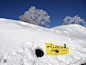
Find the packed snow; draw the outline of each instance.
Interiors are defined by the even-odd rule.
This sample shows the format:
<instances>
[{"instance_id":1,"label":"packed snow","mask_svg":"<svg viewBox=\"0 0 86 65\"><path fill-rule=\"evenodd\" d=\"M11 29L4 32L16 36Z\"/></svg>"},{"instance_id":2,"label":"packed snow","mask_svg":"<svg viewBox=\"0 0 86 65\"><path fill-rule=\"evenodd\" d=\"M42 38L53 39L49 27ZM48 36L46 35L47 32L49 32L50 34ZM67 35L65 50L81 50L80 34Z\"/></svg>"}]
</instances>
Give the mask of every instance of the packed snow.
<instances>
[{"instance_id":1,"label":"packed snow","mask_svg":"<svg viewBox=\"0 0 86 65\"><path fill-rule=\"evenodd\" d=\"M31 24L19 21L13 20L8 19L0 18L0 65L80 65L85 62L86 62L86 50L85 52L86 48L86 28L82 26L76 24L66 25L59 26L55 27L48 29L50 28L46 28ZM66 45L69 49L69 54L57 55L51 55L47 56L46 51L45 43L52 43L56 45L62 45L62 47L65 43ZM45 54L41 57L37 57L35 53L36 48L37 49L41 49L44 53Z\"/></svg>"}]
</instances>

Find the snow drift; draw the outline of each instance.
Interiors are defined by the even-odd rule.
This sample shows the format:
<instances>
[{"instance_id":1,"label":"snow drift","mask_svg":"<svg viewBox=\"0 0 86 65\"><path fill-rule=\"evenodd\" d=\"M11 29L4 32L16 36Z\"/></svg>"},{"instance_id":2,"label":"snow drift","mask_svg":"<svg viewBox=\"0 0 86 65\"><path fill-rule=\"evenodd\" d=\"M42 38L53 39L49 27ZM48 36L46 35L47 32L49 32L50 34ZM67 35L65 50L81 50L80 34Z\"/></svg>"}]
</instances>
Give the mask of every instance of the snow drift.
<instances>
[{"instance_id":1,"label":"snow drift","mask_svg":"<svg viewBox=\"0 0 86 65\"><path fill-rule=\"evenodd\" d=\"M4 19L0 18L0 65L80 65L82 63L86 62L86 35L85 31L86 33L86 28L83 27L79 25L70 25L58 26L50 29L46 28L45 28L31 24L19 21L12 20L6 19ZM64 43L66 44L69 49L69 54L59 55L55 56L57 55L53 55L47 56L46 53L45 43L48 42L58 45L64 45ZM35 53L35 49L42 49L44 52L44 56L42 57L37 57Z\"/></svg>"}]
</instances>

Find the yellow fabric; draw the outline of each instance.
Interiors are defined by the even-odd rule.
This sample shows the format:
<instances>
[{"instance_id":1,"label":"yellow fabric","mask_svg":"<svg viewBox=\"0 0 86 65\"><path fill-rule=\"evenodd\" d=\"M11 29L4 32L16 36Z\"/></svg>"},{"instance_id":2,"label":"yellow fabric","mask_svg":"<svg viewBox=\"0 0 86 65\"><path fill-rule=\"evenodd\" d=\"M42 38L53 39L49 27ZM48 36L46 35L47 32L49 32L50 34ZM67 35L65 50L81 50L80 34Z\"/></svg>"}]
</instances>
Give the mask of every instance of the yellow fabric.
<instances>
[{"instance_id":1,"label":"yellow fabric","mask_svg":"<svg viewBox=\"0 0 86 65\"><path fill-rule=\"evenodd\" d=\"M69 54L69 48L67 46L65 49L65 46L55 45L51 43L45 43L46 47L46 51L47 55L60 55L65 54ZM60 52L58 52L54 51L56 50Z\"/></svg>"}]
</instances>

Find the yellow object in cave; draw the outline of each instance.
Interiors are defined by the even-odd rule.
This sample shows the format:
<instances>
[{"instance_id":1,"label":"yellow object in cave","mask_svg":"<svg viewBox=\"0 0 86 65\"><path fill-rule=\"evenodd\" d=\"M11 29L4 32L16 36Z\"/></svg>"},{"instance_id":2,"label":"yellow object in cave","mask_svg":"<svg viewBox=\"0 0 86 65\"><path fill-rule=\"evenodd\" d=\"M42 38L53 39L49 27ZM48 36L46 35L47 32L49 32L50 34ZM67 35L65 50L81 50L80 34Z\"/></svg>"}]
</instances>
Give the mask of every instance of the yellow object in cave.
<instances>
[{"instance_id":1,"label":"yellow object in cave","mask_svg":"<svg viewBox=\"0 0 86 65\"><path fill-rule=\"evenodd\" d=\"M59 45L55 45L51 43L45 43L46 47L46 51L47 55L60 55L65 54L69 54L69 48L67 47L65 46L67 45L63 46Z\"/></svg>"}]
</instances>

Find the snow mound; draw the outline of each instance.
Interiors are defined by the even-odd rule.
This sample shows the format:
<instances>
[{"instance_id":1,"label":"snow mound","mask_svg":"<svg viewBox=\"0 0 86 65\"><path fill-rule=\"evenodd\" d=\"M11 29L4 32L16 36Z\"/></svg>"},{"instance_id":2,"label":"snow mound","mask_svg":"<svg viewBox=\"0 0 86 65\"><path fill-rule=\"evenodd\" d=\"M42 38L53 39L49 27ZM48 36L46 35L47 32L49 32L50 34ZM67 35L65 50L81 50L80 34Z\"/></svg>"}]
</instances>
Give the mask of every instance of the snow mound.
<instances>
[{"instance_id":1,"label":"snow mound","mask_svg":"<svg viewBox=\"0 0 86 65\"><path fill-rule=\"evenodd\" d=\"M86 60L84 57L85 56L86 58L86 53L83 54L79 52L75 49L74 48L70 48L70 52L71 50L70 55L55 56L51 55L53 56L47 56L46 54L42 57L38 57L36 56L35 51L36 47L32 44L29 42L25 42L27 43L22 44L19 49L15 52L13 52L9 54L3 55L0 59L0 65L58 65L56 64L61 65L78 65L82 62Z\"/></svg>"},{"instance_id":2,"label":"snow mound","mask_svg":"<svg viewBox=\"0 0 86 65\"><path fill-rule=\"evenodd\" d=\"M36 25L31 24L19 21L12 20L6 19L4 19L0 18L0 25L1 23L0 28L0 65L58 65L56 64L61 65L80 65L82 63L86 62L86 35L85 31L86 33L86 28L83 27L79 25L67 25L55 27L50 29L41 27ZM48 42L52 43L56 45L62 45L63 47L64 43L65 43L69 49L69 54L59 55L53 55L47 56L46 53L45 43L47 43ZM37 57L35 53L35 49L41 49L44 53L45 54L41 57Z\"/></svg>"}]
</instances>

